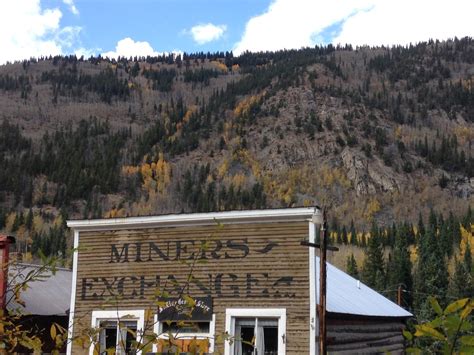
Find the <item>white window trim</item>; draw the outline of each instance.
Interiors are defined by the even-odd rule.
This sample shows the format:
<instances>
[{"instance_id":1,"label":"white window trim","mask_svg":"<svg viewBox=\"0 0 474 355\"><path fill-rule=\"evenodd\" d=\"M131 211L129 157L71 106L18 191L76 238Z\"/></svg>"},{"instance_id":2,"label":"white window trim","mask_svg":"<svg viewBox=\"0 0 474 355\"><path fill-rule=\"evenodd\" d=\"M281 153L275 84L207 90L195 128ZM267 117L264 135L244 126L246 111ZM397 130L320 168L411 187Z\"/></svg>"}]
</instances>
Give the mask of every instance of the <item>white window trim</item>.
<instances>
[{"instance_id":1,"label":"white window trim","mask_svg":"<svg viewBox=\"0 0 474 355\"><path fill-rule=\"evenodd\" d=\"M73 335L74 326L75 308L76 295L77 279L78 255L79 237L79 231L75 230L74 233L74 243L73 248L74 246L73 257L73 267L71 287L71 295L70 304L69 319L68 334L68 338L66 352L67 355L72 355Z\"/></svg>"},{"instance_id":2,"label":"white window trim","mask_svg":"<svg viewBox=\"0 0 474 355\"><path fill-rule=\"evenodd\" d=\"M97 310L92 312L92 317L91 326L94 328L99 327L101 321L112 320L122 320L122 318L127 317L123 320L137 320L137 341L140 342L142 341L144 328L145 318L145 310L115 310L109 311ZM94 344L91 344L89 352L89 355L94 355ZM137 355L141 355L143 351L137 351Z\"/></svg>"},{"instance_id":3,"label":"white window trim","mask_svg":"<svg viewBox=\"0 0 474 355\"><path fill-rule=\"evenodd\" d=\"M182 333L182 335L178 335L178 339L190 339L194 338L199 339L209 339L209 353L214 353L215 335L215 329L216 315L212 313L212 317L210 321L209 328L209 333ZM156 314L154 317L154 333L158 335L158 339L168 339L168 335L162 331L163 322L158 321L158 317ZM153 346L153 352L157 352L159 347L155 344Z\"/></svg>"},{"instance_id":4,"label":"white window trim","mask_svg":"<svg viewBox=\"0 0 474 355\"><path fill-rule=\"evenodd\" d=\"M316 340L319 335L319 326L318 328L319 321L317 311L317 303L318 287L318 283L316 283L316 253L315 248L309 246L309 279L310 301L310 306L309 343L310 355L315 355L319 354L319 349L317 346L317 342ZM320 225L309 222L309 242L316 243L316 239L317 229Z\"/></svg>"},{"instance_id":5,"label":"white window trim","mask_svg":"<svg viewBox=\"0 0 474 355\"><path fill-rule=\"evenodd\" d=\"M226 333L233 337L235 336L234 332L235 326L235 318L238 317L265 318L265 317L278 318L278 355L286 355L286 308L228 308L226 311L226 316L225 327ZM233 354L234 348L234 341L231 345L229 341L225 342L224 354L229 355Z\"/></svg>"}]
</instances>

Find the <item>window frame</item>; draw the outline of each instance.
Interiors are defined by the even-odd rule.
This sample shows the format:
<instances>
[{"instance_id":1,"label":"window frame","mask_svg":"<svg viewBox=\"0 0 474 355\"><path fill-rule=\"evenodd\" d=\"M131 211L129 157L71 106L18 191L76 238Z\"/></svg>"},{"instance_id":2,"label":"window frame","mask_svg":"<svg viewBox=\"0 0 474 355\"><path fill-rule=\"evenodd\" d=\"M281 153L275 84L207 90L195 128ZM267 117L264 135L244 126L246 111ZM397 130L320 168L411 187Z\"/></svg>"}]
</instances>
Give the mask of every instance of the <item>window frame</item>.
<instances>
[{"instance_id":1,"label":"window frame","mask_svg":"<svg viewBox=\"0 0 474 355\"><path fill-rule=\"evenodd\" d=\"M178 339L191 339L195 338L199 340L209 339L209 353L214 353L214 343L216 316L214 312L210 321L209 322L209 332L207 333L196 332L190 333L182 333L178 337ZM155 314L154 319L154 333L158 335L157 339L168 339L167 333L163 333L163 322L158 321L158 316L159 315ZM153 352L157 353L158 349L156 344L153 344Z\"/></svg>"},{"instance_id":2,"label":"window frame","mask_svg":"<svg viewBox=\"0 0 474 355\"><path fill-rule=\"evenodd\" d=\"M145 310L106 310L108 311L100 310L93 310L92 313L91 325L94 329L100 327L100 322L107 321L113 321L117 322L124 321L137 321L137 341L141 342L143 337L145 318ZM94 342L90 347L89 351L89 355L94 355ZM116 350L118 350L119 342L117 337ZM143 351L138 350L136 354L141 355Z\"/></svg>"},{"instance_id":3,"label":"window frame","mask_svg":"<svg viewBox=\"0 0 474 355\"><path fill-rule=\"evenodd\" d=\"M226 333L233 337L235 336L235 318L278 318L278 355L286 355L286 308L226 308L225 329ZM232 355L234 352L234 346L235 342L225 341L224 355Z\"/></svg>"}]
</instances>

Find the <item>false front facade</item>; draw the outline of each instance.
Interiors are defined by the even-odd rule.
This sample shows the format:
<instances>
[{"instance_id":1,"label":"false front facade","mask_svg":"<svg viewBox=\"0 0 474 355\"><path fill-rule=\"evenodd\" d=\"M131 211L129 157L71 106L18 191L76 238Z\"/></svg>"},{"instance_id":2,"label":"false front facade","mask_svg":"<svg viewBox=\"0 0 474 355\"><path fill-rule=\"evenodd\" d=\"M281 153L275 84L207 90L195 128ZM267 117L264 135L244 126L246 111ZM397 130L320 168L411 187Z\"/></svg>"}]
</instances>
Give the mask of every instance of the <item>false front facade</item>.
<instances>
[{"instance_id":1,"label":"false front facade","mask_svg":"<svg viewBox=\"0 0 474 355\"><path fill-rule=\"evenodd\" d=\"M169 215L131 218L69 221L68 225L74 232L73 283L71 297L69 336L73 340L68 347L68 354L101 354L108 349L115 349L118 354L135 354L188 352L221 353L228 355L317 354L317 261L315 249L300 245L303 240L315 241L316 227L310 218L319 211L316 207L304 208ZM374 316L406 317L410 315L378 294L375 299L382 300ZM357 315L349 305L336 303L330 311L342 317L346 314ZM331 298L337 299L338 287L332 289L328 278L328 305L332 307ZM373 312L368 310L363 316L371 316Z\"/></svg>"}]
</instances>

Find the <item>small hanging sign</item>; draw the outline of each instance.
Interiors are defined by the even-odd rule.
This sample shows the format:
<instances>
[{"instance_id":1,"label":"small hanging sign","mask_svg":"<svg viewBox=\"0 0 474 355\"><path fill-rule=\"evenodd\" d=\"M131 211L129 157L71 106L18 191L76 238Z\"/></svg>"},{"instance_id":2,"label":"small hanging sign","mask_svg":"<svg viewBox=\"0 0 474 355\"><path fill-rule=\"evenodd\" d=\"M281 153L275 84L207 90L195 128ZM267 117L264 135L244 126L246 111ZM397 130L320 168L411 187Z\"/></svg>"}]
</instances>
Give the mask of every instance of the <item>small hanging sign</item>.
<instances>
[{"instance_id":1,"label":"small hanging sign","mask_svg":"<svg viewBox=\"0 0 474 355\"><path fill-rule=\"evenodd\" d=\"M208 296L206 297L194 297L166 298L160 299L160 305L158 308L158 321L211 321L213 312L212 303L212 298Z\"/></svg>"}]
</instances>

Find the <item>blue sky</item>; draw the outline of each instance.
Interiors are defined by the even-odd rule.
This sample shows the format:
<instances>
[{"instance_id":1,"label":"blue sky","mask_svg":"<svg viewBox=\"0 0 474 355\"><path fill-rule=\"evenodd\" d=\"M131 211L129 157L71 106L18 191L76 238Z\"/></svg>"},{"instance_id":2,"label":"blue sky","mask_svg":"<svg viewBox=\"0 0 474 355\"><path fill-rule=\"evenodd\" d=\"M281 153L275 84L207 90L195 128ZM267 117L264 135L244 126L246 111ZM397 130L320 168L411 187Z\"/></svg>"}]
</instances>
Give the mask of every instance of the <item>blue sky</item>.
<instances>
[{"instance_id":1,"label":"blue sky","mask_svg":"<svg viewBox=\"0 0 474 355\"><path fill-rule=\"evenodd\" d=\"M81 39L87 48L99 48L105 51L112 51L119 40L129 37L137 41L146 41L157 51L168 51L179 50L189 52L202 51L225 51L231 49L239 39L244 30L246 22L253 16L263 13L269 4L271 0L242 0L238 1L226 0L136 0L132 1L120 0L79 0L74 3L79 11L78 17L67 10L67 6L59 3L64 9L64 23L82 27ZM226 31L219 39L200 45L196 43L188 32L193 26L209 23L226 26ZM52 6L57 1L49 0Z\"/></svg>"},{"instance_id":2,"label":"blue sky","mask_svg":"<svg viewBox=\"0 0 474 355\"><path fill-rule=\"evenodd\" d=\"M442 40L455 37L474 36L474 22L471 17L474 12L474 1L470 0L354 0L0 0L0 63L51 54L105 55L109 56L152 55L165 52L228 51L233 50L236 55L246 50L255 51L299 48L318 44L389 45L414 43L432 38Z\"/></svg>"}]
</instances>

